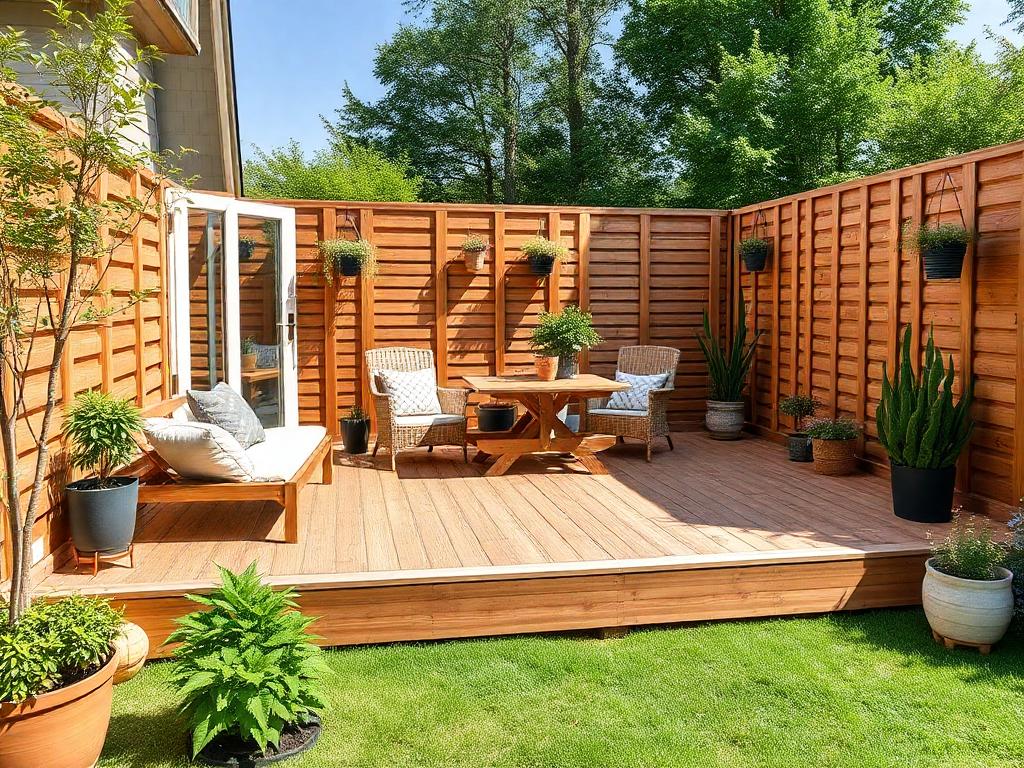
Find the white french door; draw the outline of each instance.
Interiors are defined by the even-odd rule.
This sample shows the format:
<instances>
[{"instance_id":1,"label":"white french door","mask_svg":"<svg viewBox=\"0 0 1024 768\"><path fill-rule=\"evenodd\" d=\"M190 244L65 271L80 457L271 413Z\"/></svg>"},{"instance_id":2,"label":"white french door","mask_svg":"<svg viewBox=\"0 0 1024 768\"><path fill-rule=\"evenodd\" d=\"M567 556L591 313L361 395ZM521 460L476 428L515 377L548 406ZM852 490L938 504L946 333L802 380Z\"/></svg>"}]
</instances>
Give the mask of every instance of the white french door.
<instances>
[{"instance_id":1,"label":"white french door","mask_svg":"<svg viewBox=\"0 0 1024 768\"><path fill-rule=\"evenodd\" d=\"M295 214L292 208L251 202L223 196L169 189L166 204L171 216L169 292L171 296L172 366L176 393L182 394L190 389L208 389L224 380L248 401L266 427L298 425L298 407L295 278Z\"/></svg>"}]
</instances>

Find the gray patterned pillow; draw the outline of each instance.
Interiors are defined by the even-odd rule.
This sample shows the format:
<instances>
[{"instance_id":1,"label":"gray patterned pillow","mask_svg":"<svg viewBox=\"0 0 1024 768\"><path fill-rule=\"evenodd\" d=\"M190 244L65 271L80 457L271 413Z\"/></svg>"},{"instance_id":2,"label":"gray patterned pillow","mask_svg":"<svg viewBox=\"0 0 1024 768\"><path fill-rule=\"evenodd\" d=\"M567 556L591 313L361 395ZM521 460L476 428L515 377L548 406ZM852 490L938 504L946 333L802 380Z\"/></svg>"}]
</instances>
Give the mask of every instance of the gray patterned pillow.
<instances>
[{"instance_id":1,"label":"gray patterned pillow","mask_svg":"<svg viewBox=\"0 0 1024 768\"><path fill-rule=\"evenodd\" d=\"M622 410L646 411L649 403L649 393L654 390L664 388L670 374L669 372L649 375L636 375L616 371L615 378L616 382L626 383L630 385L629 389L613 393L606 408Z\"/></svg>"},{"instance_id":2,"label":"gray patterned pillow","mask_svg":"<svg viewBox=\"0 0 1024 768\"><path fill-rule=\"evenodd\" d=\"M187 398L190 408L198 421L217 425L233 436L244 449L265 440L265 433L262 425L250 405L225 382L220 382L211 391L191 390L187 391Z\"/></svg>"}]
</instances>

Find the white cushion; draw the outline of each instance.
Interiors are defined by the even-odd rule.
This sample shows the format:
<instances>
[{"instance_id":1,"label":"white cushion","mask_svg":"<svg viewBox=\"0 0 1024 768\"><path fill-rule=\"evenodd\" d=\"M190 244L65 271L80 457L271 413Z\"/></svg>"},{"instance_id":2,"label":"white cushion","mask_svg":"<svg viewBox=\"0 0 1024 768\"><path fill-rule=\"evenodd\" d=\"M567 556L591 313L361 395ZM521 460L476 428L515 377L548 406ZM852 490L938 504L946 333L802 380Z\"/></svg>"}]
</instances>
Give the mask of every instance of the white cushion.
<instances>
[{"instance_id":1,"label":"white cushion","mask_svg":"<svg viewBox=\"0 0 1024 768\"><path fill-rule=\"evenodd\" d=\"M437 381L435 369L430 368L417 371L380 370L377 374L384 385L387 394L391 395L391 405L394 415L401 416L420 414L435 414L440 412L441 408L437 393Z\"/></svg>"},{"instance_id":2,"label":"white cushion","mask_svg":"<svg viewBox=\"0 0 1024 768\"><path fill-rule=\"evenodd\" d=\"M274 427L265 430L265 440L250 447L247 452L257 475L266 480L290 480L307 460L325 436L326 428L314 424L295 427Z\"/></svg>"},{"instance_id":3,"label":"white cushion","mask_svg":"<svg viewBox=\"0 0 1024 768\"><path fill-rule=\"evenodd\" d=\"M642 375L632 374L616 371L615 376L616 382L629 384L630 388L613 393L607 404L607 408L634 411L646 411L649 401L649 393L654 390L663 388L667 382L670 372L648 375Z\"/></svg>"},{"instance_id":4,"label":"white cushion","mask_svg":"<svg viewBox=\"0 0 1024 768\"><path fill-rule=\"evenodd\" d=\"M197 419L186 401L172 411L169 418L176 421L189 422L196 422L200 421Z\"/></svg>"},{"instance_id":5,"label":"white cushion","mask_svg":"<svg viewBox=\"0 0 1024 768\"><path fill-rule=\"evenodd\" d=\"M256 479L256 471L252 461L236 439L222 428L212 424L163 418L149 418L144 420L143 431L153 448L168 465L184 478L216 481L247 482Z\"/></svg>"},{"instance_id":6,"label":"white cushion","mask_svg":"<svg viewBox=\"0 0 1024 768\"><path fill-rule=\"evenodd\" d=\"M432 413L430 414L418 414L402 416L396 416L394 420L397 425L409 427L436 426L459 423L465 421L465 417L458 415L450 414Z\"/></svg>"},{"instance_id":7,"label":"white cushion","mask_svg":"<svg viewBox=\"0 0 1024 768\"><path fill-rule=\"evenodd\" d=\"M647 416L647 410L620 409L606 408L592 408L587 410L589 415L604 416L614 416L619 417L623 416L632 417L643 417Z\"/></svg>"}]
</instances>

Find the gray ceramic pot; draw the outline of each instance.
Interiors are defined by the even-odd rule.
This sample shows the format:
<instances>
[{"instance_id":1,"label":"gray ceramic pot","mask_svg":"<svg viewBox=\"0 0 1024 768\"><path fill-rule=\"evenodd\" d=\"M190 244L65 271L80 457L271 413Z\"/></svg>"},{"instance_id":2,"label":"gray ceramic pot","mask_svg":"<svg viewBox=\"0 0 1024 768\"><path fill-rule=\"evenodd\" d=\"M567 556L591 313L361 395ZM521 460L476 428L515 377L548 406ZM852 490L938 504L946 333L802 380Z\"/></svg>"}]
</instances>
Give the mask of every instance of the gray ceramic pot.
<instances>
[{"instance_id":1,"label":"gray ceramic pot","mask_svg":"<svg viewBox=\"0 0 1024 768\"><path fill-rule=\"evenodd\" d=\"M735 402L715 401L710 400L706 402L706 413L705 422L712 438L723 440L733 440L740 438L744 423L744 401Z\"/></svg>"},{"instance_id":2,"label":"gray ceramic pot","mask_svg":"<svg viewBox=\"0 0 1024 768\"><path fill-rule=\"evenodd\" d=\"M577 352L570 354L560 354L556 375L556 379L572 379L577 378L579 371L579 356Z\"/></svg>"},{"instance_id":3,"label":"gray ceramic pot","mask_svg":"<svg viewBox=\"0 0 1024 768\"><path fill-rule=\"evenodd\" d=\"M96 479L92 478L73 482L66 487L70 529L75 548L82 553L116 554L127 550L134 536L138 499L139 479L134 477L115 477L108 480L110 487L98 488Z\"/></svg>"}]
</instances>

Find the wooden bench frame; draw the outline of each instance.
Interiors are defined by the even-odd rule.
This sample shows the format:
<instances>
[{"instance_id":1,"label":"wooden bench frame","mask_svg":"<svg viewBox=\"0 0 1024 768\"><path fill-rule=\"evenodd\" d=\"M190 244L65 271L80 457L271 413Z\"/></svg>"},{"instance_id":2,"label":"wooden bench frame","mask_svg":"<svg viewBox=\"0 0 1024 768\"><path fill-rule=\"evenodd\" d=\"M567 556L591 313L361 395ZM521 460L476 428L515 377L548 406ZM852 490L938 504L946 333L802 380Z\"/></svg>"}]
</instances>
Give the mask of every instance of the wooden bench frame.
<instances>
[{"instance_id":1,"label":"wooden bench frame","mask_svg":"<svg viewBox=\"0 0 1024 768\"><path fill-rule=\"evenodd\" d=\"M156 482L148 481L139 486L139 503L181 503L196 502L275 501L284 511L285 543L298 543L298 497L301 490L311 479L319 464L321 468L321 484L331 484L333 477L333 452L332 437L328 432L293 477L285 481L261 482L207 482L181 478L145 441L138 441L143 453L156 467L159 475ZM168 417L175 410L188 401L182 396L160 402L143 410L142 417Z\"/></svg>"}]
</instances>

